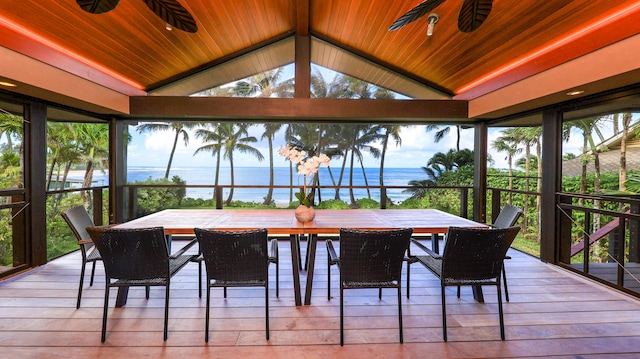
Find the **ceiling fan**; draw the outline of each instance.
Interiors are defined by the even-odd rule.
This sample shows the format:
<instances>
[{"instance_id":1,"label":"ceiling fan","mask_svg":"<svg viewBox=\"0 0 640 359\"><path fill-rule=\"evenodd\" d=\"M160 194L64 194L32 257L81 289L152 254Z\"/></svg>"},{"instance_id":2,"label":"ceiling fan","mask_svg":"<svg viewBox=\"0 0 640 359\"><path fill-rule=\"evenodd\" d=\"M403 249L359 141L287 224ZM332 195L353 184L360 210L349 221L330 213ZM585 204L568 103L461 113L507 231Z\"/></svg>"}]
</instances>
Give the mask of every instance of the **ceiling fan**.
<instances>
[{"instance_id":1,"label":"ceiling fan","mask_svg":"<svg viewBox=\"0 0 640 359\"><path fill-rule=\"evenodd\" d=\"M461 32L471 32L477 29L487 18L491 10L493 0L464 0L458 16L458 27ZM428 13L444 2L446 0L426 0L409 11L396 20L387 30L392 31L400 28L420 18Z\"/></svg>"},{"instance_id":2,"label":"ceiling fan","mask_svg":"<svg viewBox=\"0 0 640 359\"><path fill-rule=\"evenodd\" d=\"M142 0L155 14L172 27L181 30L192 33L197 32L198 28L191 14L175 0ZM90 13L99 14L107 12L114 9L118 4L119 0L76 0L77 4L84 10Z\"/></svg>"}]
</instances>

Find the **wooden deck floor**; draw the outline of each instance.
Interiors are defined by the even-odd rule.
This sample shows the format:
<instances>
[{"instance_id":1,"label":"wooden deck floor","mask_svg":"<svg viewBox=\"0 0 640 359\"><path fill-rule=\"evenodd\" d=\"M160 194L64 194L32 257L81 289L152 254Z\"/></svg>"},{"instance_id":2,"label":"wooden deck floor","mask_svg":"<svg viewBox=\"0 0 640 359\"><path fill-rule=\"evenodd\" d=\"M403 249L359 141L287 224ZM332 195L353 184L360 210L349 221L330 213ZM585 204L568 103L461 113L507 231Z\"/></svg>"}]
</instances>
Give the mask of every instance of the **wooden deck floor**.
<instances>
[{"instance_id":1,"label":"wooden deck floor","mask_svg":"<svg viewBox=\"0 0 640 359\"><path fill-rule=\"evenodd\" d=\"M289 244L281 241L281 298L275 298L275 286L271 285L271 340L265 341L264 324L263 291L259 289L230 289L228 298L224 301L220 290L213 292L210 343L204 343L204 300L197 296L197 266L191 263L173 279L170 303L169 339L162 341L163 289L152 290L150 300L144 299L144 289L131 289L128 304L123 308L110 308L106 344L100 344L104 281L100 264L93 287L85 287L81 310L75 308L80 263L80 253L73 253L30 272L0 283L0 358L135 358L139 357L168 358L206 357L218 358L448 358L640 358L640 301L588 281L515 251L510 253L514 258L506 263L511 301L504 304L507 341L500 341L495 289L485 289L486 304L474 302L469 288L464 288L462 298L456 298L454 288L447 289L449 342L442 342L441 313L438 281L421 265L412 265L412 298L403 298L405 344L398 344L396 295L389 289L379 301L376 290L350 290L345 294L345 347L339 346L339 291L335 280L332 284L334 299L328 301L324 243L319 244L312 306L294 307ZM271 275L275 276L275 267L271 267ZM115 301L114 289L110 298Z\"/></svg>"}]
</instances>

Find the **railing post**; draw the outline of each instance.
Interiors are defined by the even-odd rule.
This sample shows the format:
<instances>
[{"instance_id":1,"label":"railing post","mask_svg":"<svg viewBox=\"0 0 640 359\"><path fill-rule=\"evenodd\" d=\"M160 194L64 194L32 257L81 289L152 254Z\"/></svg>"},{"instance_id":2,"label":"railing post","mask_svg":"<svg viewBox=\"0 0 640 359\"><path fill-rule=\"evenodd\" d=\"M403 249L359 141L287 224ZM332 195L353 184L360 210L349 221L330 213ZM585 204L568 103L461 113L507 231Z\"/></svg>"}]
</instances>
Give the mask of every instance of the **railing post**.
<instances>
[{"instance_id":1,"label":"railing post","mask_svg":"<svg viewBox=\"0 0 640 359\"><path fill-rule=\"evenodd\" d=\"M640 261L640 221L636 219L629 219L629 261L636 263ZM630 207L630 214L640 214L640 204L636 203L632 203Z\"/></svg>"},{"instance_id":2,"label":"railing post","mask_svg":"<svg viewBox=\"0 0 640 359\"><path fill-rule=\"evenodd\" d=\"M380 190L380 209L386 209L387 207L387 202L386 187L381 187Z\"/></svg>"},{"instance_id":3,"label":"railing post","mask_svg":"<svg viewBox=\"0 0 640 359\"><path fill-rule=\"evenodd\" d=\"M136 218L137 208L137 187L128 187L129 191L129 216L128 220L130 220Z\"/></svg>"},{"instance_id":4,"label":"railing post","mask_svg":"<svg viewBox=\"0 0 640 359\"><path fill-rule=\"evenodd\" d=\"M590 232L592 224L591 217L591 212L585 211L584 213L583 236L583 273L589 273L590 251Z\"/></svg>"},{"instance_id":5,"label":"railing post","mask_svg":"<svg viewBox=\"0 0 640 359\"><path fill-rule=\"evenodd\" d=\"M460 203L460 216L463 218L468 218L468 188L464 187L466 188L461 188Z\"/></svg>"},{"instance_id":6,"label":"railing post","mask_svg":"<svg viewBox=\"0 0 640 359\"><path fill-rule=\"evenodd\" d=\"M93 220L95 225L99 226L103 225L103 188L94 188L92 191L93 203L92 201L93 211Z\"/></svg>"},{"instance_id":7,"label":"railing post","mask_svg":"<svg viewBox=\"0 0 640 359\"><path fill-rule=\"evenodd\" d=\"M556 211L558 217L556 220L559 226L555 230L558 235L558 246L557 250L558 256L558 261L561 263L569 264L571 260L571 239L572 217L572 210L560 208L562 209ZM561 195L557 202L560 204L571 204L572 202L570 197Z\"/></svg>"},{"instance_id":8,"label":"railing post","mask_svg":"<svg viewBox=\"0 0 640 359\"><path fill-rule=\"evenodd\" d=\"M501 190L499 189L492 189L492 193L491 210L492 211L491 216L492 220L491 223L494 223L498 216L501 209Z\"/></svg>"},{"instance_id":9,"label":"railing post","mask_svg":"<svg viewBox=\"0 0 640 359\"><path fill-rule=\"evenodd\" d=\"M26 222L25 207L18 208L12 208L11 213L12 218L11 221L12 229L11 231L12 235L13 267L17 267L21 265L27 264L27 244L24 238L27 238L26 231ZM11 202L15 203L24 202L23 206L26 206L24 194L16 194L11 196Z\"/></svg>"},{"instance_id":10,"label":"railing post","mask_svg":"<svg viewBox=\"0 0 640 359\"><path fill-rule=\"evenodd\" d=\"M622 287L625 287L624 280L625 248L626 224L625 219L620 217L618 229L612 233L616 233L617 241L615 244L616 250L615 257L614 257L619 264L617 267L617 284Z\"/></svg>"},{"instance_id":11,"label":"railing post","mask_svg":"<svg viewBox=\"0 0 640 359\"><path fill-rule=\"evenodd\" d=\"M216 206L216 209L222 209L223 207L223 198L222 187L220 186L215 186L214 190Z\"/></svg>"}]
</instances>

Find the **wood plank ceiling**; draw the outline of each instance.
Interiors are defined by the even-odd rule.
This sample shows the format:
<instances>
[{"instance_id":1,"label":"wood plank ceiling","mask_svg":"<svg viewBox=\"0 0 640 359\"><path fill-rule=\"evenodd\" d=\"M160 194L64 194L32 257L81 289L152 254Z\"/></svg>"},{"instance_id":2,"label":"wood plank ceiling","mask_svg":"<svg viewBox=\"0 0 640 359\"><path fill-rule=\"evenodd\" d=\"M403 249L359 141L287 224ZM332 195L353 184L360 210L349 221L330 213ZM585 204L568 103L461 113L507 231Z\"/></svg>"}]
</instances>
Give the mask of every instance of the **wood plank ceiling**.
<instances>
[{"instance_id":1,"label":"wood plank ceiling","mask_svg":"<svg viewBox=\"0 0 640 359\"><path fill-rule=\"evenodd\" d=\"M178 0L194 17L199 28L198 33L192 34L177 30L167 31L164 23L149 10L141 0L122 0L114 10L100 15L89 14L80 9L75 0L21 0L0 2L0 45L53 64L68 71L82 76L82 71L75 63L87 64L145 92L165 86L201 71L213 69L248 52L266 47L306 29L317 42L354 53L367 62L393 70L411 81L433 89L442 95L475 97L532 74L524 71L490 85L477 82L517 61L522 61L560 40L565 39L564 45L595 27L605 28L630 12L637 15L639 6L637 0L555 0L551 1L523 0L517 1L495 0L489 18L473 33L461 33L455 24L462 0L448 0L434 9L440 17L432 37L426 37L427 16L391 33L387 29L394 20L418 4L421 0L401 1L377 0ZM544 61L528 58L535 71L543 70L640 32L637 27L609 30L571 47L560 56ZM349 73L348 56L315 55L314 60L321 65ZM270 52L265 51L264 55L253 57L250 68L260 71L269 70L273 63L286 62L287 56L279 55L277 61L269 61ZM75 60L66 62L37 50L43 45ZM237 79L237 74L230 73L215 80L216 84ZM247 76L247 69L239 69L243 76ZM15 36L21 37L26 41L16 41ZM375 79L364 79L375 83Z\"/></svg>"}]
</instances>

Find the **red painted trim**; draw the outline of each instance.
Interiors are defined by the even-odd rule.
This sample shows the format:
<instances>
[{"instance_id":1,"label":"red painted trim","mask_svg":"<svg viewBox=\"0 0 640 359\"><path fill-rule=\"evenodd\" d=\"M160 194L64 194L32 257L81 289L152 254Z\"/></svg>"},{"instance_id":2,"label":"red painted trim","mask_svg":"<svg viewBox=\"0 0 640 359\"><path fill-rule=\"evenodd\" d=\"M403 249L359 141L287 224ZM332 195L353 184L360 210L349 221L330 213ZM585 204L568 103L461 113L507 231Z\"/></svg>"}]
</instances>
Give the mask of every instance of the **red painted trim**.
<instances>
[{"instance_id":1,"label":"red painted trim","mask_svg":"<svg viewBox=\"0 0 640 359\"><path fill-rule=\"evenodd\" d=\"M44 39L38 40L38 37L27 30L22 29L0 16L0 46L7 48L57 68L105 87L129 96L143 96L147 95L142 86L136 83L106 69L93 62L52 43L46 43Z\"/></svg>"},{"instance_id":2,"label":"red painted trim","mask_svg":"<svg viewBox=\"0 0 640 359\"><path fill-rule=\"evenodd\" d=\"M539 73L599 49L616 42L640 33L640 2L627 7L611 11L587 24L583 28L577 29L572 34L556 40L519 58L490 74L484 79L477 80L456 90L455 100L471 100Z\"/></svg>"}]
</instances>

